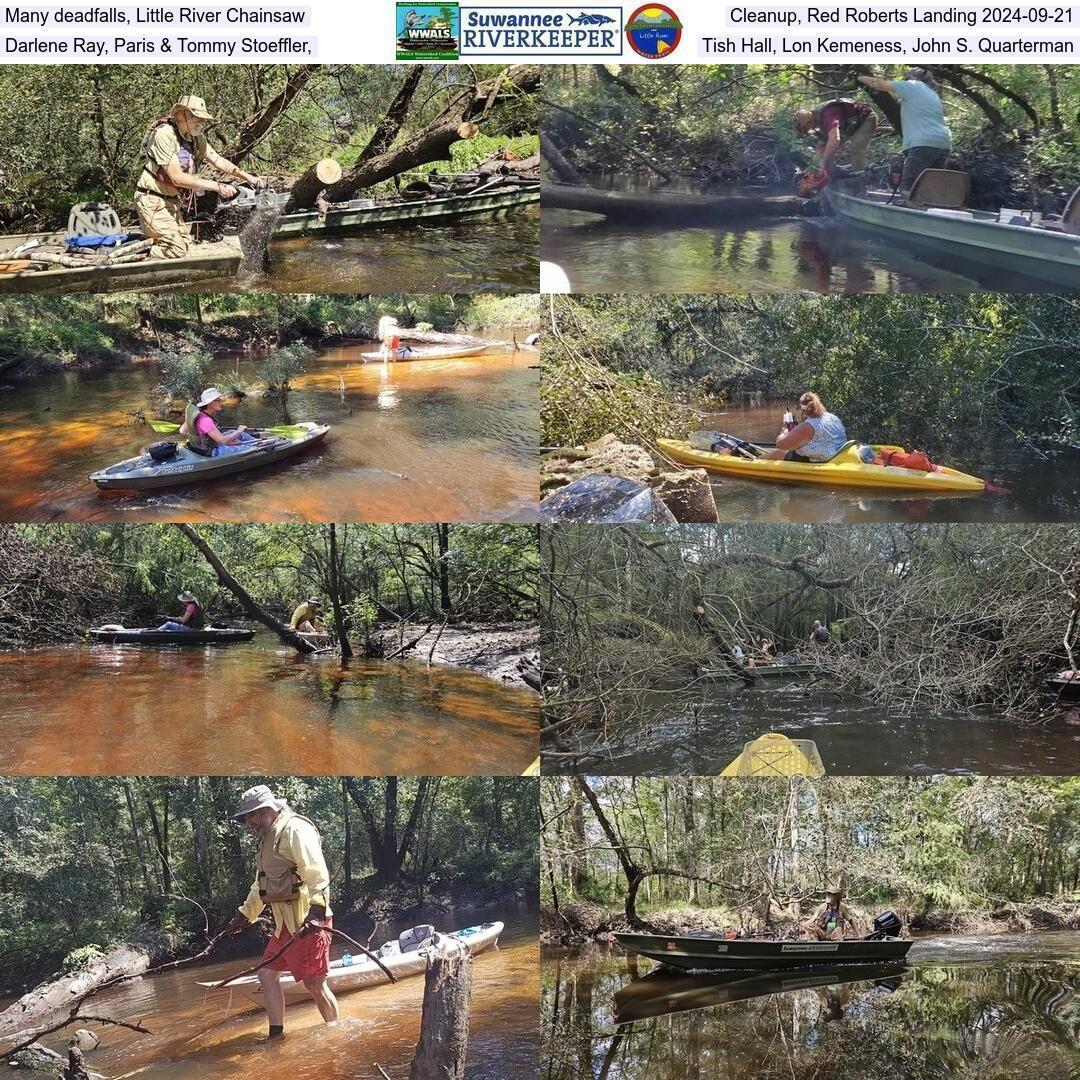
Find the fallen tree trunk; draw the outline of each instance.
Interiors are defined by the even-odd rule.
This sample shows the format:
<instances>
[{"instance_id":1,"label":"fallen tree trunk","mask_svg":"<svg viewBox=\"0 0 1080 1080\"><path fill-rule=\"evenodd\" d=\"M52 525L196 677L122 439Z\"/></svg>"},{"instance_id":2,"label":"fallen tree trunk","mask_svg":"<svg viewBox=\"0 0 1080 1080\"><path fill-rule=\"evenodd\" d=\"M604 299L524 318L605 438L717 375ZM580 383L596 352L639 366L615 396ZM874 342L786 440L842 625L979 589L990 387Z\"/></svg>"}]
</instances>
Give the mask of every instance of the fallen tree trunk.
<instances>
[{"instance_id":1,"label":"fallen tree trunk","mask_svg":"<svg viewBox=\"0 0 1080 1080\"><path fill-rule=\"evenodd\" d=\"M564 184L542 183L541 188L541 203L543 207L585 211L602 215L613 221L633 223L661 223L670 224L799 216L819 216L823 211L817 200L806 200L793 196L699 195L687 193L663 192L638 193L602 190Z\"/></svg>"},{"instance_id":2,"label":"fallen tree trunk","mask_svg":"<svg viewBox=\"0 0 1080 1080\"><path fill-rule=\"evenodd\" d=\"M235 146L225 152L224 156L235 164L240 164L250 155L261 140L267 135L281 115L285 112L310 79L319 69L320 65L304 65L289 75L283 88L266 106L261 112L248 118L242 123Z\"/></svg>"},{"instance_id":3,"label":"fallen tree trunk","mask_svg":"<svg viewBox=\"0 0 1080 1080\"><path fill-rule=\"evenodd\" d=\"M76 972L42 984L25 994L0 1014L0 1042L23 1041L65 1019L90 995L105 984L123 976L138 976L147 970L168 949L164 937L149 937L145 940L121 944Z\"/></svg>"},{"instance_id":4,"label":"fallen tree trunk","mask_svg":"<svg viewBox=\"0 0 1080 1080\"><path fill-rule=\"evenodd\" d=\"M431 330L411 329L403 328L398 331L398 335L404 340L413 341L425 344L469 347L493 344L492 342L472 335L447 333Z\"/></svg>"},{"instance_id":5,"label":"fallen tree trunk","mask_svg":"<svg viewBox=\"0 0 1080 1080\"><path fill-rule=\"evenodd\" d=\"M565 183L579 186L584 184L584 178L574 165L567 159L558 145L545 135L542 142L541 153L542 158L546 161L555 179Z\"/></svg>"},{"instance_id":6,"label":"fallen tree trunk","mask_svg":"<svg viewBox=\"0 0 1080 1080\"><path fill-rule=\"evenodd\" d=\"M326 187L339 181L342 174L341 164L331 158L324 158L308 169L293 185L290 199L286 207L286 213L299 209L305 209L314 206L320 194Z\"/></svg>"},{"instance_id":7,"label":"fallen tree trunk","mask_svg":"<svg viewBox=\"0 0 1080 1080\"><path fill-rule=\"evenodd\" d=\"M185 524L175 525L201 553L214 570L220 584L234 595L248 615L274 632L285 643L291 646L301 653L308 654L318 652L318 647L262 609L235 577L231 574L213 551L191 525Z\"/></svg>"}]
</instances>

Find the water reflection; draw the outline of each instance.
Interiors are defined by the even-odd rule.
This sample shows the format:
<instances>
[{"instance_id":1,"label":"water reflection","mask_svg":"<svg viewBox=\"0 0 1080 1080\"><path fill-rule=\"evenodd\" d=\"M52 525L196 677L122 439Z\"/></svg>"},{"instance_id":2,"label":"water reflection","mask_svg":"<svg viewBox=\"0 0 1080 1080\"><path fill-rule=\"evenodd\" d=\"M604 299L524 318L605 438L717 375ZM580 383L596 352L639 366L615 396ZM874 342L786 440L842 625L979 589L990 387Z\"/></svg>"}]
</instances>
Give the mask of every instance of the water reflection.
<instances>
[{"instance_id":1,"label":"water reflection","mask_svg":"<svg viewBox=\"0 0 1080 1080\"><path fill-rule=\"evenodd\" d=\"M222 413L223 421L257 426L317 418L333 425L321 446L286 462L208 483L141 493L100 494L87 478L92 471L138 453L155 438L148 428L133 423L133 415L144 410L157 379L156 367L146 362L107 372L68 372L0 396L0 449L6 465L0 477L0 521L86 520L131 522L446 521L529 520L538 502L539 419L537 353L493 350L478 357L393 364L364 363L360 354L373 346L367 342L325 349L294 382L286 415L269 399L250 398ZM254 385L258 383L250 357L221 357L215 370L233 372Z\"/></svg>"},{"instance_id":2,"label":"water reflection","mask_svg":"<svg viewBox=\"0 0 1080 1080\"><path fill-rule=\"evenodd\" d=\"M1037 934L1013 939L943 939L937 948L942 958L916 944L909 970L853 965L842 971L817 969L800 974L741 976L721 979L660 974L644 976L621 953L598 946L574 951L545 949L542 961L542 1055L549 1080L595 1077L660 1080L701 1077L854 1080L902 1080L939 1076L1012 1078L1080 1076L1080 943L1076 934Z\"/></svg>"},{"instance_id":3,"label":"water reflection","mask_svg":"<svg viewBox=\"0 0 1080 1080\"><path fill-rule=\"evenodd\" d=\"M790 681L785 684L743 688L709 683L685 696L681 705L673 705L671 694L657 694L645 703L648 720L596 747L585 741L576 748L595 751L583 764L561 757L545 763L545 772L574 771L584 768L591 773L618 775L716 775L739 754L745 744L766 732L779 732L792 739L814 739L827 773L837 775L897 775L945 773L1070 775L1080 770L1080 727L1065 714L1050 723L1026 724L961 709L910 712L889 709L859 697L832 690L823 682Z\"/></svg>"},{"instance_id":4,"label":"water reflection","mask_svg":"<svg viewBox=\"0 0 1080 1080\"><path fill-rule=\"evenodd\" d=\"M302 657L264 633L253 644L226 648L160 648L93 644L0 653L0 772L11 775L66 775L274 773L286 765L294 773L320 775L520 774L537 757L539 700L532 690L509 687L470 670L412 662L342 661L334 656Z\"/></svg>"},{"instance_id":5,"label":"water reflection","mask_svg":"<svg viewBox=\"0 0 1080 1080\"><path fill-rule=\"evenodd\" d=\"M841 223L832 218L770 220L742 227L736 224L684 226L610 223L601 218L572 211L546 209L541 214L541 258L558 263L568 273L574 292L713 292L717 293L814 291L819 293L1027 291L1064 291L1056 282L1032 278L845 221Z\"/></svg>"}]
</instances>

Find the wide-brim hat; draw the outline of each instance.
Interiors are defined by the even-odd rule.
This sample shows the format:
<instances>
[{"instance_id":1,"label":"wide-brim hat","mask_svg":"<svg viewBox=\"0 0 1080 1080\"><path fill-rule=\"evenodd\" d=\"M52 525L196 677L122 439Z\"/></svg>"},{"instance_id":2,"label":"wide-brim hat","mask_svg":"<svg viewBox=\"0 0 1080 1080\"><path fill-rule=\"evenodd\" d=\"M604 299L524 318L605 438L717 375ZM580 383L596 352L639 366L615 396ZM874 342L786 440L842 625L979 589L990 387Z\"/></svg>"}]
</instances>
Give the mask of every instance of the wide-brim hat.
<instances>
[{"instance_id":1,"label":"wide-brim hat","mask_svg":"<svg viewBox=\"0 0 1080 1080\"><path fill-rule=\"evenodd\" d=\"M305 601L308 606L315 607L320 607L321 604L318 598L313 597L309 598Z\"/></svg>"},{"instance_id":2,"label":"wide-brim hat","mask_svg":"<svg viewBox=\"0 0 1080 1080\"><path fill-rule=\"evenodd\" d=\"M181 108L186 110L196 117L208 121L213 121L213 117L209 112L203 98L193 95L184 95L178 99L171 111L173 115Z\"/></svg>"},{"instance_id":3,"label":"wide-brim hat","mask_svg":"<svg viewBox=\"0 0 1080 1080\"><path fill-rule=\"evenodd\" d=\"M191 592L187 590L183 590L177 597L178 601L185 603L197 602L197 597Z\"/></svg>"},{"instance_id":4,"label":"wide-brim hat","mask_svg":"<svg viewBox=\"0 0 1080 1080\"><path fill-rule=\"evenodd\" d=\"M204 390L196 405L201 408L213 402L213 401L222 399L222 393L215 387L210 387Z\"/></svg>"},{"instance_id":5,"label":"wide-brim hat","mask_svg":"<svg viewBox=\"0 0 1080 1080\"><path fill-rule=\"evenodd\" d=\"M279 811L286 806L286 800L276 798L270 788L266 785L257 785L247 790L242 794L238 808L232 815L233 820L238 820L259 809L269 808Z\"/></svg>"},{"instance_id":6,"label":"wide-brim hat","mask_svg":"<svg viewBox=\"0 0 1080 1080\"><path fill-rule=\"evenodd\" d=\"M833 885L825 888L825 895L830 896L834 895L841 898L845 895L844 890L840 885Z\"/></svg>"}]
</instances>

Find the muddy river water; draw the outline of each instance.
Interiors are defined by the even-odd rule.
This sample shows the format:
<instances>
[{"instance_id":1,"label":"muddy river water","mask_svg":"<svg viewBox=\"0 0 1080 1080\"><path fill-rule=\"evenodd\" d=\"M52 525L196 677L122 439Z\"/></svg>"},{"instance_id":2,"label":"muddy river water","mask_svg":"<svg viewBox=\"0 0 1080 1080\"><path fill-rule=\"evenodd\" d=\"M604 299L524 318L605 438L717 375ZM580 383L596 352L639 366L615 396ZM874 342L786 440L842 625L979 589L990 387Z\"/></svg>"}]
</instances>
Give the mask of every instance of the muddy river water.
<instances>
[{"instance_id":1,"label":"muddy river water","mask_svg":"<svg viewBox=\"0 0 1080 1080\"><path fill-rule=\"evenodd\" d=\"M777 974L743 972L711 975L668 975L648 961L636 962L617 946L596 945L581 949L544 948L542 960L542 1074L551 1080L692 1080L720 1077L730 1080L923 1080L928 1077L1074 1078L1080 1069L1080 934L1062 932L1007 936L926 938L916 941L905 965L850 965Z\"/></svg>"},{"instance_id":2,"label":"muddy river water","mask_svg":"<svg viewBox=\"0 0 1080 1080\"><path fill-rule=\"evenodd\" d=\"M159 1080L235 1080L257 1076L311 1080L379 1080L378 1063L393 1080L406 1080L419 1032L424 979L419 976L339 997L341 1017L338 1027L325 1027L314 1005L306 1001L287 1009L285 1040L268 1045L257 1041L267 1030L264 1011L239 992L205 990L196 983L224 979L255 962L254 958L183 968L138 980L93 999L99 1014L140 1023L154 1033L148 1036L118 1028L99 1029L103 1044L86 1058L90 1068L112 1077L143 1077ZM491 910L460 911L416 918L446 930L498 919L507 925L498 946L474 957L467 1074L476 1080L500 1080L512 1076L534 1076L537 1067L538 985L538 950L535 907L510 905ZM409 924L379 928L381 938L395 935ZM49 1044L63 1052L68 1032ZM331 956L339 955L344 947L335 945Z\"/></svg>"},{"instance_id":3,"label":"muddy river water","mask_svg":"<svg viewBox=\"0 0 1080 1080\"><path fill-rule=\"evenodd\" d=\"M285 411L270 399L251 397L221 412L220 425L260 426L318 419L333 426L324 443L290 460L206 483L140 493L100 493L87 478L92 471L135 455L158 437L133 417L146 408L158 375L156 366L146 361L105 372L70 372L19 386L0 395L0 449L5 463L0 479L0 521L229 522L346 521L483 521L528 519L538 502L537 454L539 430L537 352L494 349L477 357L384 364L363 362L361 353L376 348L369 342L324 349L294 381ZM221 360L215 372L237 373L254 386L259 384L251 357Z\"/></svg>"},{"instance_id":4,"label":"muddy river water","mask_svg":"<svg viewBox=\"0 0 1080 1080\"><path fill-rule=\"evenodd\" d=\"M222 647L156 647L106 644L71 645L0 654L0 773L28 775L211 774L291 772L312 775L519 775L537 758L539 698L532 690L508 686L465 668L364 660L344 662L332 654L304 658L263 632L252 643Z\"/></svg>"}]
</instances>

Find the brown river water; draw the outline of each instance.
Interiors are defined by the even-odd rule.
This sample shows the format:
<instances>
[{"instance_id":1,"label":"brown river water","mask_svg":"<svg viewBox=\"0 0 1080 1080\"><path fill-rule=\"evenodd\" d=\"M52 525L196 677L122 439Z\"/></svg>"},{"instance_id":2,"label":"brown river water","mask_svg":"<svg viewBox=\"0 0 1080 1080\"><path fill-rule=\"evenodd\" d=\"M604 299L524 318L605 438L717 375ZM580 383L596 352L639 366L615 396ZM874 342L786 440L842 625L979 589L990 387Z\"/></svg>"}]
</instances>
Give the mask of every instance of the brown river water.
<instances>
[{"instance_id":1,"label":"brown river water","mask_svg":"<svg viewBox=\"0 0 1080 1080\"><path fill-rule=\"evenodd\" d=\"M529 520L538 502L539 425L537 352L493 350L478 357L385 364L363 362L361 353L377 347L367 342L323 350L294 382L284 415L279 404L254 396L221 412L220 425L260 426L316 419L333 425L323 445L286 461L206 483L139 493L100 493L88 479L90 472L135 455L159 437L132 417L147 408L149 395L158 380L156 366L146 361L103 372L66 372L0 393L0 451L6 464L0 476L0 521L191 522L249 522L328 521L391 522ZM234 371L256 385L250 359L221 359L217 371Z\"/></svg>"},{"instance_id":2,"label":"brown river water","mask_svg":"<svg viewBox=\"0 0 1080 1080\"><path fill-rule=\"evenodd\" d=\"M1072 522L1080 520L1080 452L1068 451L1046 460L1021 445L1006 432L983 431L974 443L957 438L956 446L932 459L990 481L1007 492L934 496L891 495L887 490L871 491L821 485L764 483L720 476L711 478L721 521L817 523L878 523L912 521L940 522ZM759 406L734 404L706 419L703 425L755 442L775 442L785 410L793 407L795 402L774 402ZM877 441L877 433L848 426L849 437L866 442Z\"/></svg>"},{"instance_id":3,"label":"brown river water","mask_svg":"<svg viewBox=\"0 0 1080 1080\"><path fill-rule=\"evenodd\" d=\"M224 979L253 964L257 957L185 968L141 979L92 999L97 1014L142 1024L154 1033L147 1036L115 1027L99 1029L102 1045L87 1057L88 1067L112 1078L146 1077L155 1080L233 1080L261 1076L271 1080L379 1080L376 1061L393 1080L406 1080L419 1032L424 983L422 975L340 996L341 1019L337 1027L325 1027L314 1005L306 1001L287 1008L285 1039L269 1045L256 1041L267 1032L264 1011L239 992L206 990L196 983ZM467 1073L471 1080L499 1080L536 1075L539 1004L539 953L535 907L511 905L496 910L464 911L415 918L417 922L430 921L444 931L495 919L507 924L498 946L474 957ZM64 1053L70 1033L66 1031L47 1044ZM338 956L345 948L336 944L331 955ZM391 926L385 936L399 932Z\"/></svg>"},{"instance_id":4,"label":"brown river water","mask_svg":"<svg viewBox=\"0 0 1080 1080\"><path fill-rule=\"evenodd\" d=\"M598 944L579 949L545 948L542 955L542 1073L547 1080L707 1080L925 1080L929 1077L1074 1080L1080 1073L1080 934L1067 932L917 939L904 966L846 965L784 973L670 974L613 946Z\"/></svg>"},{"instance_id":5,"label":"brown river water","mask_svg":"<svg viewBox=\"0 0 1080 1080\"><path fill-rule=\"evenodd\" d=\"M274 774L282 770L311 775L520 775L538 755L539 698L532 690L508 686L465 668L379 661L342 661L334 655L301 657L268 634L259 634L254 644L213 648L85 644L0 654L0 773L8 775Z\"/></svg>"}]
</instances>

